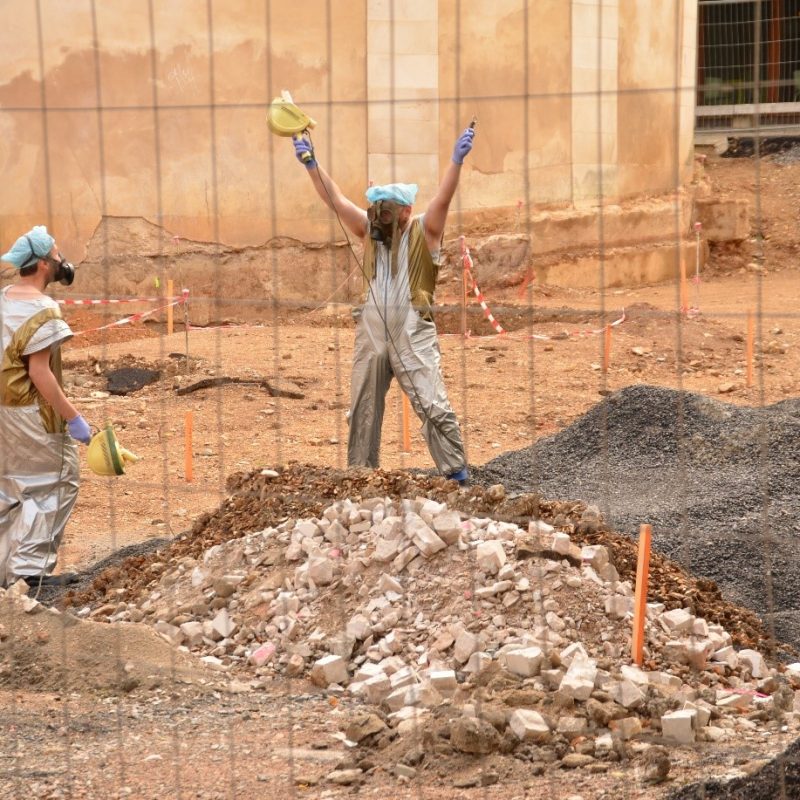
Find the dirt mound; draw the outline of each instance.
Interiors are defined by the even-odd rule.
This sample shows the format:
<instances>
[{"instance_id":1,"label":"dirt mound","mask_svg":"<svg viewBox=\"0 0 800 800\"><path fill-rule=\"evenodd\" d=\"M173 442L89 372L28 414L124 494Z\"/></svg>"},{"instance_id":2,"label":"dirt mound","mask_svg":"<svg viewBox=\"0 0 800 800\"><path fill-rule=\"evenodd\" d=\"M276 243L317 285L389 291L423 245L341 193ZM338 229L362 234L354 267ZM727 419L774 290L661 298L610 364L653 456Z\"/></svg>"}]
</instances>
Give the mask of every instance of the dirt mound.
<instances>
[{"instance_id":1,"label":"dirt mound","mask_svg":"<svg viewBox=\"0 0 800 800\"><path fill-rule=\"evenodd\" d=\"M15 595L13 590L0 592L0 689L17 689L55 691L127 692L141 685L152 688L171 680L186 683L196 683L205 679L206 674L201 664L171 647L149 627L126 624L108 625L82 619L50 609L28 597Z\"/></svg>"},{"instance_id":2,"label":"dirt mound","mask_svg":"<svg viewBox=\"0 0 800 800\"><path fill-rule=\"evenodd\" d=\"M504 454L474 471L482 482L502 482L509 490L537 491L549 496L570 496L600 506L611 528L633 535L644 521L653 524L655 547L695 575L708 577L721 586L727 597L758 612L767 621L773 612L786 612L774 618L778 636L796 646L800 643L800 632L794 612L800 611L800 594L796 579L800 564L795 545L800 515L800 462L796 451L800 428L800 400L789 400L763 408L745 408L671 389L643 385L629 387L610 396L565 430L528 448Z\"/></svg>"},{"instance_id":3,"label":"dirt mound","mask_svg":"<svg viewBox=\"0 0 800 800\"><path fill-rule=\"evenodd\" d=\"M691 593L672 611L659 602L648 605L643 668L630 665L633 584L621 578L608 547L576 544L572 536L597 534L603 526L596 508L564 503L546 507L557 527L523 514L522 525L452 508L426 496L390 498L378 495L356 501L346 496L327 504L318 515L291 517L247 535L214 542L193 556L176 554L144 570L154 578L134 596L122 601L123 592L92 612L98 620L144 622L173 645L197 654L214 671L229 675L244 691L308 677L343 711L338 724L348 749L334 770L313 776L310 781L356 786L378 770L411 779L419 774L443 779L442 761L460 765L456 788L482 785L483 775L474 771L476 756L496 755L496 776L530 769L549 778L574 768L592 774L600 786L606 773L645 770L657 783L685 763L682 747L703 741L720 754L739 747L740 735L797 724L791 712L800 682L800 664L783 670L772 666L754 649L735 650L730 631L691 612ZM451 499L468 505L513 503L498 485L484 492L450 492ZM260 487L284 483L279 472L264 470ZM529 496L523 501L530 506L545 506ZM252 475L244 483L255 496ZM732 616L733 625L741 629L741 616Z\"/></svg>"},{"instance_id":4,"label":"dirt mound","mask_svg":"<svg viewBox=\"0 0 800 800\"><path fill-rule=\"evenodd\" d=\"M227 485L230 495L215 512L198 517L191 531L154 553L136 555L101 572L85 590L67 592L64 601L67 605L96 607L110 600L131 601L143 595L175 561L183 557L197 558L214 545L297 518L318 516L327 505L339 498L410 497L422 496L448 503L449 507L473 515L491 515L494 519L527 525L530 518L540 518L572 536L577 544L602 544L608 548L623 580L634 580L636 567L636 545L629 537L614 532L600 519L596 525L580 524L587 504L545 500L535 494L510 494L478 486L459 491L454 483L442 478L402 471L344 471L303 464L290 464L275 477L271 471L233 474ZM713 580L692 578L680 565L654 552L651 566L650 599L663 603L669 609L687 606L696 614L731 631L738 646L755 648L768 652L772 649L771 637L755 614L725 600Z\"/></svg>"}]
</instances>

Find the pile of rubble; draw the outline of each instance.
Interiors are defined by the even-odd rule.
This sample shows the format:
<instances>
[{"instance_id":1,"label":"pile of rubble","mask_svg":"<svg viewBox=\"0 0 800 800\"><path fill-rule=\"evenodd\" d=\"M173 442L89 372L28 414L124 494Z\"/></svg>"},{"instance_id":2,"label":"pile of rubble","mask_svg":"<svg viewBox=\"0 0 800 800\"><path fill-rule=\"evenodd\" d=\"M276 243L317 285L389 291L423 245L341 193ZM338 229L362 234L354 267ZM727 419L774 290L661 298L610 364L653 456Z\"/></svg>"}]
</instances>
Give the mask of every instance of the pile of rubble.
<instances>
[{"instance_id":1,"label":"pile of rubble","mask_svg":"<svg viewBox=\"0 0 800 800\"><path fill-rule=\"evenodd\" d=\"M198 558L188 556L153 570L162 577L142 597L79 610L78 615L113 621L147 622L177 647L197 653L208 666L254 686L304 676L334 695L354 697L372 709L350 720L343 733L349 742L385 746L394 740L436 730L445 746L466 753L513 752L519 758L601 771L641 734L654 734L669 742L723 741L782 724L783 712L795 709L795 689L800 687L800 664L781 670L769 666L757 650L734 648L730 632L683 609L648 604L644 669L629 663L634 587L620 576L604 545L577 546L570 535L538 519L525 528L486 517L471 517L429 498L393 500L385 497L334 502L318 517L287 520L280 525L212 546ZM597 523L598 511L589 506L580 522Z\"/></svg>"}]
</instances>

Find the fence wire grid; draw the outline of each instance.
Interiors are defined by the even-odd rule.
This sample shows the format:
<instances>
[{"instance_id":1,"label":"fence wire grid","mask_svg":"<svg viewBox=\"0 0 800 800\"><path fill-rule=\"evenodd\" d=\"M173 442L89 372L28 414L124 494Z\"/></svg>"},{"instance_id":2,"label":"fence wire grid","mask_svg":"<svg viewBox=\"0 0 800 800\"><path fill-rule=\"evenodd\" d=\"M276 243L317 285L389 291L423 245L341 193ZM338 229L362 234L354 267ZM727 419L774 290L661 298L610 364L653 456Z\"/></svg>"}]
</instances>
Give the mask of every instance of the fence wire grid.
<instances>
[{"instance_id":1,"label":"fence wire grid","mask_svg":"<svg viewBox=\"0 0 800 800\"><path fill-rule=\"evenodd\" d=\"M65 394L97 432L110 423L119 443L141 458L116 476L96 475L79 445L81 487L58 551L56 574L74 574L74 583L8 580L0 595L0 798L204 798L384 796L394 798L792 798L798 795L796 693L800 688L796 580L798 406L794 350L799 334L790 232L777 246L778 217L797 194L776 201L776 181L800 169L800 0L535 3L513 0L494 8L455 0L292 4L275 0L164 3L36 0L2 5L5 50L0 95L8 175L0 223L3 253L33 224L46 224L78 272L73 287L49 286L75 336L63 348ZM418 213L433 209L453 144L475 115L475 137L450 203L433 312L442 380L459 423L470 475L465 487L436 473L424 436L440 425L432 399L398 389L419 367L380 320L394 357L385 408L377 387L382 467L348 468L350 381L366 263L348 213L330 213L286 139L267 132L269 105L286 89L316 124L309 132L319 164L359 210L367 185L419 179ZM44 493L18 476L29 454L9 436L0 448L0 557L21 552L19 515L70 510L61 489ZM713 196L722 169L734 173L740 195ZM665 64L637 71L649 46ZM6 261L2 291L18 280ZM694 127L714 144L695 148Z\"/></svg>"}]
</instances>

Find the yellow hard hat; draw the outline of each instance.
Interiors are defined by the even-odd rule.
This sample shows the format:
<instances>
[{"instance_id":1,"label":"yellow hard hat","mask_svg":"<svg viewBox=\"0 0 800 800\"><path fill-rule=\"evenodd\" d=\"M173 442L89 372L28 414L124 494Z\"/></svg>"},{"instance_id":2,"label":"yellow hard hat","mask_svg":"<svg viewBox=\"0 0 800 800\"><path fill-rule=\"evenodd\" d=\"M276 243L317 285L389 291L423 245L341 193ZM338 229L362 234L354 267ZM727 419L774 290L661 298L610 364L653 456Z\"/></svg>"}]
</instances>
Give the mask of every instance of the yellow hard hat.
<instances>
[{"instance_id":1,"label":"yellow hard hat","mask_svg":"<svg viewBox=\"0 0 800 800\"><path fill-rule=\"evenodd\" d=\"M88 446L87 453L87 462L90 469L96 474L105 476L118 475L124 474L126 464L138 462L139 457L119 445L112 426L109 422L106 427L93 436Z\"/></svg>"},{"instance_id":2,"label":"yellow hard hat","mask_svg":"<svg viewBox=\"0 0 800 800\"><path fill-rule=\"evenodd\" d=\"M267 113L267 123L270 130L280 136L289 137L302 133L310 128L314 128L316 124L314 120L302 111L294 104L288 91L284 90L281 97L276 97L272 102Z\"/></svg>"}]
</instances>

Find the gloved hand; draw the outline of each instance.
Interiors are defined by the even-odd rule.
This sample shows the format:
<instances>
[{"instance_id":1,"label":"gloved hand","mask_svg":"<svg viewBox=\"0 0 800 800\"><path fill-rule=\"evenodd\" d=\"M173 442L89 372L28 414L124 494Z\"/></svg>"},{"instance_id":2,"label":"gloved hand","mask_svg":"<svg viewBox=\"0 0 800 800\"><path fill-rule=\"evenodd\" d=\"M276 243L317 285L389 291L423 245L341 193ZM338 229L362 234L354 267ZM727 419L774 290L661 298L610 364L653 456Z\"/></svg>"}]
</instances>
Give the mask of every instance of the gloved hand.
<instances>
[{"instance_id":1,"label":"gloved hand","mask_svg":"<svg viewBox=\"0 0 800 800\"><path fill-rule=\"evenodd\" d=\"M314 153L310 141L303 136L295 135L293 139L296 157L307 169L311 169L317 166L317 162L314 158Z\"/></svg>"},{"instance_id":2,"label":"gloved hand","mask_svg":"<svg viewBox=\"0 0 800 800\"><path fill-rule=\"evenodd\" d=\"M475 132L473 128L467 128L461 135L455 143L452 160L455 164L462 165L465 157L471 151L473 144L473 140Z\"/></svg>"},{"instance_id":3,"label":"gloved hand","mask_svg":"<svg viewBox=\"0 0 800 800\"><path fill-rule=\"evenodd\" d=\"M92 437L90 428L86 420L80 414L67 422L67 428L69 433L72 438L85 444L89 444Z\"/></svg>"}]
</instances>

